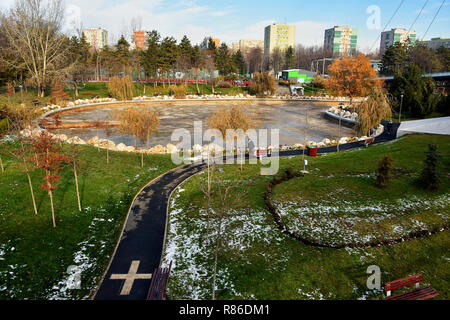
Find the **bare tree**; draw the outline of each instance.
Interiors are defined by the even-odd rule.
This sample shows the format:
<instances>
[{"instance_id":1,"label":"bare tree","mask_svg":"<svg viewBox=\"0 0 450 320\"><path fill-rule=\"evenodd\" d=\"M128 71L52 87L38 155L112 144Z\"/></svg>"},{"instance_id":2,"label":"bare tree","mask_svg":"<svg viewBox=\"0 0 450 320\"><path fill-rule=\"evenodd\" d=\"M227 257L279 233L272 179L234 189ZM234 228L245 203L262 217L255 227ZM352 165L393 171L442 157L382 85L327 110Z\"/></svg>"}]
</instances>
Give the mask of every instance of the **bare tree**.
<instances>
[{"instance_id":1,"label":"bare tree","mask_svg":"<svg viewBox=\"0 0 450 320\"><path fill-rule=\"evenodd\" d=\"M14 5L7 14L2 14L2 31L7 41L7 46L4 50L15 59L4 60L9 66L18 69L26 69L30 75L31 79L37 88L38 96L43 97L45 94L45 86L55 77L61 74L61 71L68 68L66 57L69 49L68 40L66 36L61 33L64 9L62 0L16 0Z\"/></svg>"}]
</instances>

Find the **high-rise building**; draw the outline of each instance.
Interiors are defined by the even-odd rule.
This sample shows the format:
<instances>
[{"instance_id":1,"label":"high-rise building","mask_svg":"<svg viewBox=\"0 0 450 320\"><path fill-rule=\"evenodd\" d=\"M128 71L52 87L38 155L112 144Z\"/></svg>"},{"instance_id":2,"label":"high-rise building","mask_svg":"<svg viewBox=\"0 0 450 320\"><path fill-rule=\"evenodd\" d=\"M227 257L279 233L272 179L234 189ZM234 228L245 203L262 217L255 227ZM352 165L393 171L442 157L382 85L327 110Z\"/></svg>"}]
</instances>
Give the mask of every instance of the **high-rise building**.
<instances>
[{"instance_id":1,"label":"high-rise building","mask_svg":"<svg viewBox=\"0 0 450 320\"><path fill-rule=\"evenodd\" d=\"M204 50L209 48L209 42L210 40L215 43L216 48L219 48L220 46L220 39L218 39L210 37L205 37L201 44L200 45L200 49Z\"/></svg>"},{"instance_id":2,"label":"high-rise building","mask_svg":"<svg viewBox=\"0 0 450 320\"><path fill-rule=\"evenodd\" d=\"M409 31L404 29L398 28L389 31L381 32L380 54L384 54L387 49L391 46L398 42L405 43L409 39L412 45L414 45L416 41L416 31Z\"/></svg>"},{"instance_id":3,"label":"high-rise building","mask_svg":"<svg viewBox=\"0 0 450 320\"><path fill-rule=\"evenodd\" d=\"M450 48L450 38L447 38L440 37L436 38L432 38L431 40L423 41L417 41L417 44L421 44L427 47L435 50L440 48L441 47Z\"/></svg>"},{"instance_id":4,"label":"high-rise building","mask_svg":"<svg viewBox=\"0 0 450 320\"><path fill-rule=\"evenodd\" d=\"M275 48L278 48L283 51L291 47L295 49L296 45L295 36L296 31L295 26L283 24L273 24L265 27L264 49L264 53L267 57L272 53Z\"/></svg>"},{"instance_id":5,"label":"high-rise building","mask_svg":"<svg viewBox=\"0 0 450 320\"><path fill-rule=\"evenodd\" d=\"M264 41L262 40L240 40L239 42L235 43L234 42L232 46L233 50L233 53L237 53L235 52L240 51L245 57L249 54L252 49L256 48L260 48L264 51Z\"/></svg>"},{"instance_id":6,"label":"high-rise building","mask_svg":"<svg viewBox=\"0 0 450 320\"><path fill-rule=\"evenodd\" d=\"M325 50L331 53L335 56L351 55L357 50L358 29L344 26L336 26L333 28L325 30L324 47Z\"/></svg>"},{"instance_id":7,"label":"high-rise building","mask_svg":"<svg viewBox=\"0 0 450 320\"><path fill-rule=\"evenodd\" d=\"M135 48L138 49L144 50L146 47L146 42L148 37L146 31L135 31L132 38L134 45Z\"/></svg>"},{"instance_id":8,"label":"high-rise building","mask_svg":"<svg viewBox=\"0 0 450 320\"><path fill-rule=\"evenodd\" d=\"M91 47L97 50L99 49L103 49L104 47L108 45L108 33L105 29L97 28L89 28L87 29L83 29L83 33L86 37L86 41L90 44Z\"/></svg>"}]
</instances>

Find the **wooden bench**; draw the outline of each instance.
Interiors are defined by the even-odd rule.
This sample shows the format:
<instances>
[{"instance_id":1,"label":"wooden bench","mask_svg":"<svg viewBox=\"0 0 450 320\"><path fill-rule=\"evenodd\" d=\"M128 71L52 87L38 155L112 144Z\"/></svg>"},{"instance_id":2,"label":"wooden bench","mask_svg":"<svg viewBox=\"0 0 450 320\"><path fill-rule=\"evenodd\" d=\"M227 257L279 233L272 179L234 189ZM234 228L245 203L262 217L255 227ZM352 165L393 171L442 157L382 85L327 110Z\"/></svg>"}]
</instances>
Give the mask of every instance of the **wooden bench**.
<instances>
[{"instance_id":1,"label":"wooden bench","mask_svg":"<svg viewBox=\"0 0 450 320\"><path fill-rule=\"evenodd\" d=\"M420 287L420 282L423 282L422 274L417 274L419 275L414 275L401 279L386 283L385 284L385 292L387 293L387 297L383 300L427 300L439 296L439 293L433 289L429 287ZM415 285L415 290L406 292L391 297L391 291L403 288L411 285Z\"/></svg>"},{"instance_id":2,"label":"wooden bench","mask_svg":"<svg viewBox=\"0 0 450 320\"><path fill-rule=\"evenodd\" d=\"M269 149L262 149L260 150L256 150L256 154L257 158L261 158L260 159L264 156L269 157L271 157L271 150Z\"/></svg>"},{"instance_id":3,"label":"wooden bench","mask_svg":"<svg viewBox=\"0 0 450 320\"><path fill-rule=\"evenodd\" d=\"M366 149L370 144L374 143L375 139L376 138L371 137L373 138L369 138L363 141L360 142L364 145L365 145Z\"/></svg>"},{"instance_id":4,"label":"wooden bench","mask_svg":"<svg viewBox=\"0 0 450 320\"><path fill-rule=\"evenodd\" d=\"M147 296L147 300L166 300L166 292L169 278L172 266L172 260L168 268L157 268L153 274L151 283L149 291Z\"/></svg>"}]
</instances>

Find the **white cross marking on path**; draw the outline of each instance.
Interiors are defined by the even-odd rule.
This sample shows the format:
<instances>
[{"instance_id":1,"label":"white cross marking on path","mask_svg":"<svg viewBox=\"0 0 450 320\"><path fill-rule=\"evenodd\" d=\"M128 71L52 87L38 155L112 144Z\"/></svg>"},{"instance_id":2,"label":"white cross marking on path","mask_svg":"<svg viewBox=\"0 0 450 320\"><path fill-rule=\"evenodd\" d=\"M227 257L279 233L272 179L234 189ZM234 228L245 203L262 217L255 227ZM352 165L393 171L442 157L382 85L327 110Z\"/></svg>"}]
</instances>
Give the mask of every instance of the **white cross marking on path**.
<instances>
[{"instance_id":1,"label":"white cross marking on path","mask_svg":"<svg viewBox=\"0 0 450 320\"><path fill-rule=\"evenodd\" d=\"M125 280L125 282L122 288L120 295L129 295L132 287L135 280L142 279L151 279L152 275L153 274L138 274L137 271L139 267L140 263L140 261L132 261L128 274L112 274L110 278L112 280Z\"/></svg>"}]
</instances>

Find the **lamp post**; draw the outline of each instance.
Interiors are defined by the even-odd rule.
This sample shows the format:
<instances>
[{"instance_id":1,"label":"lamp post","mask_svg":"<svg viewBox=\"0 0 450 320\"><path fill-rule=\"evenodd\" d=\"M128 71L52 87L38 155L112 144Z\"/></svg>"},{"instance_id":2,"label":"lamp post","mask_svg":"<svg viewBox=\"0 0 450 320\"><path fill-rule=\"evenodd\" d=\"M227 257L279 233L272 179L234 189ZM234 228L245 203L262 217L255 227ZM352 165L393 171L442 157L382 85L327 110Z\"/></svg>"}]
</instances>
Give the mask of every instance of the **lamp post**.
<instances>
[{"instance_id":1,"label":"lamp post","mask_svg":"<svg viewBox=\"0 0 450 320\"><path fill-rule=\"evenodd\" d=\"M339 119L338 136L337 151L339 154L340 150L340 146L341 132L341 124L342 116L343 106L341 103L339 106Z\"/></svg>"},{"instance_id":2,"label":"lamp post","mask_svg":"<svg viewBox=\"0 0 450 320\"><path fill-rule=\"evenodd\" d=\"M401 118L402 108L404 95L402 92L401 97L400 111L399 116L399 123L401 123Z\"/></svg>"}]
</instances>

